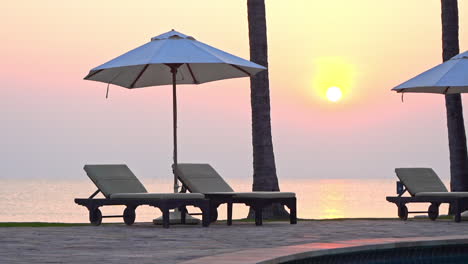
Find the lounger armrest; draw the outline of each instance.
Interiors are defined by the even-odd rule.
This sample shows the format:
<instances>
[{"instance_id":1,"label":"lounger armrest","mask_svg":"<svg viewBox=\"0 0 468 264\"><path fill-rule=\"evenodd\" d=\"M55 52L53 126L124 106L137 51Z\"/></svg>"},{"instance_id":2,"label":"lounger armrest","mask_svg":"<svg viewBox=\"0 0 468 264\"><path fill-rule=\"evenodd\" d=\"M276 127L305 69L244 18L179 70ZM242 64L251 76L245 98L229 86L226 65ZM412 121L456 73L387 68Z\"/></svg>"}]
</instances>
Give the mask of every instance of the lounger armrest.
<instances>
[{"instance_id":1,"label":"lounger armrest","mask_svg":"<svg viewBox=\"0 0 468 264\"><path fill-rule=\"evenodd\" d=\"M93 198L98 194L100 194L98 193L102 191L98 188L88 199L92 199Z\"/></svg>"},{"instance_id":2,"label":"lounger armrest","mask_svg":"<svg viewBox=\"0 0 468 264\"><path fill-rule=\"evenodd\" d=\"M398 197L401 197L407 190L405 186L401 181L397 181L396 184L396 191L398 195Z\"/></svg>"}]
</instances>

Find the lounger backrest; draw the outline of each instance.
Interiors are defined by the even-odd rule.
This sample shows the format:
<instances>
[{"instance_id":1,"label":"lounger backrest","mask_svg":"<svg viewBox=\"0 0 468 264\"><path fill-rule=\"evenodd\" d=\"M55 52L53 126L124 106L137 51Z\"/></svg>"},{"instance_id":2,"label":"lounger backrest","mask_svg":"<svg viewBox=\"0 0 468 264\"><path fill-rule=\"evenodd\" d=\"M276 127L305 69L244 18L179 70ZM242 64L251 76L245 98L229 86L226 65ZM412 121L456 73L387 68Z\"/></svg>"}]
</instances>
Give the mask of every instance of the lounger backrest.
<instances>
[{"instance_id":1,"label":"lounger backrest","mask_svg":"<svg viewBox=\"0 0 468 264\"><path fill-rule=\"evenodd\" d=\"M422 192L446 192L448 191L445 186L440 179L433 169L429 168L396 168L395 171L397 176L400 180L406 187L409 193L413 196L417 193Z\"/></svg>"},{"instance_id":2,"label":"lounger backrest","mask_svg":"<svg viewBox=\"0 0 468 264\"><path fill-rule=\"evenodd\" d=\"M233 190L215 170L208 164L189 164L186 163L182 164L178 164L175 169L178 177L183 184L188 188L190 192L200 193L221 192L233 192Z\"/></svg>"},{"instance_id":3,"label":"lounger backrest","mask_svg":"<svg viewBox=\"0 0 468 264\"><path fill-rule=\"evenodd\" d=\"M85 165L84 169L89 177L101 191L105 197L109 198L111 194L118 193L146 193L147 191L140 181L136 177L130 169L125 165Z\"/></svg>"}]
</instances>

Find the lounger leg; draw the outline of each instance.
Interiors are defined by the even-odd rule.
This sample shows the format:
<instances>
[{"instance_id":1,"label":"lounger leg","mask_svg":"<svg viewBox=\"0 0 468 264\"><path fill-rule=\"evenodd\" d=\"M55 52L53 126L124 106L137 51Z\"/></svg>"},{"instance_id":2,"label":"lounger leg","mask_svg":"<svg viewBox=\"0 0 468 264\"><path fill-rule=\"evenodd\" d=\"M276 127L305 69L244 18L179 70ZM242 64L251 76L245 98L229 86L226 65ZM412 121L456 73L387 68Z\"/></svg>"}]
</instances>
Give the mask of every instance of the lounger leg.
<instances>
[{"instance_id":1,"label":"lounger leg","mask_svg":"<svg viewBox=\"0 0 468 264\"><path fill-rule=\"evenodd\" d=\"M297 224L297 213L296 198L294 198L289 204L288 206L290 210L290 224Z\"/></svg>"},{"instance_id":2,"label":"lounger leg","mask_svg":"<svg viewBox=\"0 0 468 264\"><path fill-rule=\"evenodd\" d=\"M211 218L210 211L210 204L207 200L207 202L202 205L204 206L200 206L200 208L202 212L202 226L204 227L208 227L211 221L210 216Z\"/></svg>"},{"instance_id":3,"label":"lounger leg","mask_svg":"<svg viewBox=\"0 0 468 264\"><path fill-rule=\"evenodd\" d=\"M432 221L436 220L439 214L439 203L431 203L431 204L428 209L428 216Z\"/></svg>"},{"instance_id":4,"label":"lounger leg","mask_svg":"<svg viewBox=\"0 0 468 264\"><path fill-rule=\"evenodd\" d=\"M94 207L89 207L89 220L92 225L99 226L102 222L102 214L98 206Z\"/></svg>"},{"instance_id":5,"label":"lounger leg","mask_svg":"<svg viewBox=\"0 0 468 264\"><path fill-rule=\"evenodd\" d=\"M460 205L458 200L456 200L453 204L455 214L454 217L454 221L458 223L459 222L461 222L461 210Z\"/></svg>"},{"instance_id":6,"label":"lounger leg","mask_svg":"<svg viewBox=\"0 0 468 264\"><path fill-rule=\"evenodd\" d=\"M400 219L406 221L408 217L408 210L407 206L403 203L397 203L398 209L398 215Z\"/></svg>"},{"instance_id":7,"label":"lounger leg","mask_svg":"<svg viewBox=\"0 0 468 264\"><path fill-rule=\"evenodd\" d=\"M216 201L210 201L210 206L209 204L210 210L209 208L210 214L210 222L214 222L217 221L218 215L217 209L219 205L220 204Z\"/></svg>"},{"instance_id":8,"label":"lounger leg","mask_svg":"<svg viewBox=\"0 0 468 264\"><path fill-rule=\"evenodd\" d=\"M255 218L255 224L258 226L262 225L262 214L263 208L260 206L254 206Z\"/></svg>"},{"instance_id":9,"label":"lounger leg","mask_svg":"<svg viewBox=\"0 0 468 264\"><path fill-rule=\"evenodd\" d=\"M227 225L232 225L232 208L233 206L232 201L229 201L227 204Z\"/></svg>"},{"instance_id":10,"label":"lounger leg","mask_svg":"<svg viewBox=\"0 0 468 264\"><path fill-rule=\"evenodd\" d=\"M123 213L123 219L125 224L128 225L132 225L135 221L136 215L135 211L136 207L130 206L128 205L125 209Z\"/></svg>"},{"instance_id":11,"label":"lounger leg","mask_svg":"<svg viewBox=\"0 0 468 264\"><path fill-rule=\"evenodd\" d=\"M165 208L161 208L161 209L163 216L163 227L165 228L169 228L169 209Z\"/></svg>"},{"instance_id":12,"label":"lounger leg","mask_svg":"<svg viewBox=\"0 0 468 264\"><path fill-rule=\"evenodd\" d=\"M181 207L179 209L181 213L181 224L185 225L186 223L186 218L187 210L185 206Z\"/></svg>"}]
</instances>

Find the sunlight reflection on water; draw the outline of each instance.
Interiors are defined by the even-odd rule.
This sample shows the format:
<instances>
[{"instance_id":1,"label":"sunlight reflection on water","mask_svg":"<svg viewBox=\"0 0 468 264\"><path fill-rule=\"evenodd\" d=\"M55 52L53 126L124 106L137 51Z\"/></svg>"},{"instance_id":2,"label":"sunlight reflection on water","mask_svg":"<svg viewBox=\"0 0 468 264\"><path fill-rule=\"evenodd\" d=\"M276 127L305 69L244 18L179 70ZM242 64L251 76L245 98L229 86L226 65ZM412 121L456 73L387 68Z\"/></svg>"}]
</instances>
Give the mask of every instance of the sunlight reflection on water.
<instances>
[{"instance_id":1,"label":"sunlight reflection on water","mask_svg":"<svg viewBox=\"0 0 468 264\"><path fill-rule=\"evenodd\" d=\"M296 193L298 201L298 217L311 219L371 217L396 217L396 206L385 201L385 196L395 195L395 180L347 179L320 179L314 180L302 179L300 180L281 180L281 189L285 191L291 191ZM88 222L88 213L86 207L75 205L73 198L86 198L97 189L88 179L74 180L56 179L52 180L24 179L8 179L2 181L0 193L0 222ZM137 209L137 222L149 222L154 218L160 216L160 210L147 206L142 206ZM169 192L171 188L171 181L163 182L152 179L143 179L142 181L149 191ZM229 179L231 186L237 191L251 191L251 180L235 180ZM248 212L248 207L236 203L233 210L233 218L244 218ZM102 208L103 214L122 214L123 206L108 206ZM226 207L221 205L218 211L220 219L226 219ZM427 205L410 205L410 210L427 210ZM122 222L122 219L106 219L105 222ZM441 208L441 214L446 214L446 206ZM198 209L188 209L193 212L198 211Z\"/></svg>"}]
</instances>

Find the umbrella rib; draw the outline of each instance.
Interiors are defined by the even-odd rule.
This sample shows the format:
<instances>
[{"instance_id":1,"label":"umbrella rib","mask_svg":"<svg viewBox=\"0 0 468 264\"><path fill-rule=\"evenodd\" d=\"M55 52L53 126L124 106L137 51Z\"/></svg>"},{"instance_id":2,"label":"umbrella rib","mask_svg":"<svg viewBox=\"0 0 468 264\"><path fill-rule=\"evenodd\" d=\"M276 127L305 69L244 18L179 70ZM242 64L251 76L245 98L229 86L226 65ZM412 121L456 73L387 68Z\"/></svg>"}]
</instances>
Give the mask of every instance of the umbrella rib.
<instances>
[{"instance_id":1,"label":"umbrella rib","mask_svg":"<svg viewBox=\"0 0 468 264\"><path fill-rule=\"evenodd\" d=\"M220 52L222 56L223 55L232 56L245 62L246 63L252 63L259 66L266 68L263 66L236 56L235 56L224 51L208 45L204 43L194 40L196 41L189 42L194 46L195 46L200 49L211 54L213 56L217 58L221 62L226 64L233 65L233 64L228 63L226 59L224 57L217 54L212 51L213 50ZM248 68L250 66L244 65ZM251 76L251 73L247 75Z\"/></svg>"},{"instance_id":2,"label":"umbrella rib","mask_svg":"<svg viewBox=\"0 0 468 264\"><path fill-rule=\"evenodd\" d=\"M196 41L191 41L190 43L197 48L202 50L203 51L208 53L213 56L217 59L222 63L226 63L223 59L219 57L220 56L214 53L210 50L205 47L206 46L207 46L212 49L214 49L222 53L224 53L229 55L231 55L221 50L215 48L203 43L199 42L195 40Z\"/></svg>"},{"instance_id":3,"label":"umbrella rib","mask_svg":"<svg viewBox=\"0 0 468 264\"><path fill-rule=\"evenodd\" d=\"M189 63L186 63L186 64L188 68L192 78L195 84L199 84L198 80L196 79L192 70Z\"/></svg>"},{"instance_id":4,"label":"umbrella rib","mask_svg":"<svg viewBox=\"0 0 468 264\"><path fill-rule=\"evenodd\" d=\"M134 80L130 86L130 88L134 88L134 86L136 83L140 78L146 70L148 68L149 64L146 64L142 70L138 75L135 80Z\"/></svg>"},{"instance_id":5,"label":"umbrella rib","mask_svg":"<svg viewBox=\"0 0 468 264\"><path fill-rule=\"evenodd\" d=\"M93 76L102 71L103 71L103 69L99 69L101 70L98 70L92 73L90 73L83 79L88 79Z\"/></svg>"},{"instance_id":6,"label":"umbrella rib","mask_svg":"<svg viewBox=\"0 0 468 264\"><path fill-rule=\"evenodd\" d=\"M437 84L441 82L441 80L445 78L448 75L449 71L453 69L456 65L457 64L460 62L458 61L456 62L452 65L450 67L439 79L439 80L435 83L437 87ZM449 60L447 61L443 62L445 63L451 61Z\"/></svg>"},{"instance_id":7,"label":"umbrella rib","mask_svg":"<svg viewBox=\"0 0 468 264\"><path fill-rule=\"evenodd\" d=\"M228 64L231 66L242 72L246 74L250 77L251 77L251 74L245 70L238 66L233 64Z\"/></svg>"}]
</instances>

